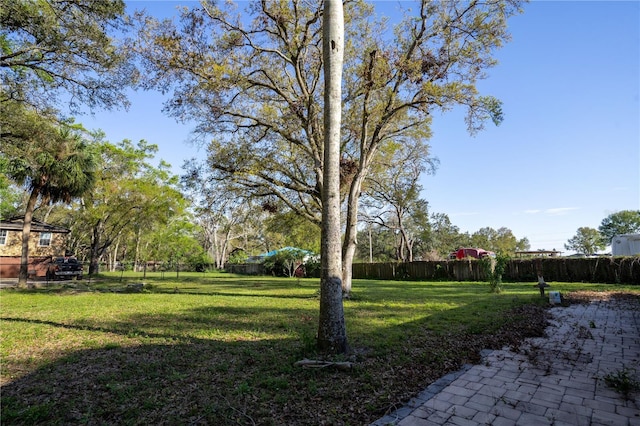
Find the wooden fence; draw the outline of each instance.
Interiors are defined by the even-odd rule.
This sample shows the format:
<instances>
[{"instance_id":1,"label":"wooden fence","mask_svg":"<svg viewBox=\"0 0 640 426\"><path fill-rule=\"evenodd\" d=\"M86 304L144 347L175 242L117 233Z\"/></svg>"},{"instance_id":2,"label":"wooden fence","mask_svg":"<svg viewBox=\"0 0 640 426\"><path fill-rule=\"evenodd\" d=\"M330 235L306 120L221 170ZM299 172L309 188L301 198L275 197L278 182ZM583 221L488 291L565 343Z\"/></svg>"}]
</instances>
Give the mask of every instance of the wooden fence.
<instances>
[{"instance_id":1,"label":"wooden fence","mask_svg":"<svg viewBox=\"0 0 640 426\"><path fill-rule=\"evenodd\" d=\"M246 263L244 264L225 264L225 272L240 274L245 275L264 275L266 272L265 268L262 264L258 263Z\"/></svg>"},{"instance_id":2,"label":"wooden fence","mask_svg":"<svg viewBox=\"0 0 640 426\"><path fill-rule=\"evenodd\" d=\"M541 270L546 282L578 282L640 284L640 256L632 257L565 258L510 259L503 277L504 282L537 282L537 271ZM405 280L485 281L486 277L482 264L476 260L450 260L446 261L426 261L403 263L353 263L353 279ZM224 267L227 272L249 275L265 275L265 270L262 264L228 264Z\"/></svg>"},{"instance_id":3,"label":"wooden fence","mask_svg":"<svg viewBox=\"0 0 640 426\"><path fill-rule=\"evenodd\" d=\"M566 258L524 259L510 259L502 280L509 282L537 282L537 271L541 269L544 281L640 284L640 256L630 257ZM420 280L486 281L486 276L480 261L474 260L452 260L448 261L427 261L404 263L357 263L353 265L353 279Z\"/></svg>"}]
</instances>

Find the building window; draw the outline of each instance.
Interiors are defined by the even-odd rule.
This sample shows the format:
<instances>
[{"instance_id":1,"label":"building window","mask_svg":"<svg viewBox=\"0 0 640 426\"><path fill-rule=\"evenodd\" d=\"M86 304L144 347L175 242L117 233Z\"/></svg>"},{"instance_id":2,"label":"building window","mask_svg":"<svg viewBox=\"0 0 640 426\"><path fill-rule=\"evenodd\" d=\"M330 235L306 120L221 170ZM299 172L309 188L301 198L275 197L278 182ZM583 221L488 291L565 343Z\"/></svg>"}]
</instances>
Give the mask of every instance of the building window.
<instances>
[{"instance_id":1,"label":"building window","mask_svg":"<svg viewBox=\"0 0 640 426\"><path fill-rule=\"evenodd\" d=\"M6 245L7 237L8 230L0 230L0 245Z\"/></svg>"},{"instance_id":2,"label":"building window","mask_svg":"<svg viewBox=\"0 0 640 426\"><path fill-rule=\"evenodd\" d=\"M43 246L48 247L51 245L51 240L52 236L51 232L40 232L39 246Z\"/></svg>"}]
</instances>

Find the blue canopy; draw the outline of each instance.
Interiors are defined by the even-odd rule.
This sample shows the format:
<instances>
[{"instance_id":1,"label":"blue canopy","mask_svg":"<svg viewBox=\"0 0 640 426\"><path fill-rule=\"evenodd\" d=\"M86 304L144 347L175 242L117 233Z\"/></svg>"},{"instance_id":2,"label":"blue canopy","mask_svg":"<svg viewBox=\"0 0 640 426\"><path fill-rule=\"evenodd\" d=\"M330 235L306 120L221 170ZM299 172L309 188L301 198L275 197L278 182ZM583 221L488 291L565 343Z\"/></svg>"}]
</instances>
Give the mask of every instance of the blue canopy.
<instances>
[{"instance_id":1,"label":"blue canopy","mask_svg":"<svg viewBox=\"0 0 640 426\"><path fill-rule=\"evenodd\" d=\"M293 247L288 246L280 249L269 251L271 252L261 254L258 256L265 257L269 257L283 251L298 251L303 253L306 255L313 255L314 253L310 251Z\"/></svg>"}]
</instances>

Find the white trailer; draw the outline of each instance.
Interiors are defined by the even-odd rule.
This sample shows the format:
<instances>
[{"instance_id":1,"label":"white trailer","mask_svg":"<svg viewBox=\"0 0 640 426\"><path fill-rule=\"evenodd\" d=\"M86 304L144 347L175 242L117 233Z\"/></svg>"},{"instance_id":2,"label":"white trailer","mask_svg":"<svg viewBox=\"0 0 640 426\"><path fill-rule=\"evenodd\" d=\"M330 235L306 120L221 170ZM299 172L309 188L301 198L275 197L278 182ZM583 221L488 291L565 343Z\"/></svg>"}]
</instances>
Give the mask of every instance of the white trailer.
<instances>
[{"instance_id":1,"label":"white trailer","mask_svg":"<svg viewBox=\"0 0 640 426\"><path fill-rule=\"evenodd\" d=\"M611 240L612 252L612 256L633 256L640 255L640 234L621 234L616 236Z\"/></svg>"}]
</instances>

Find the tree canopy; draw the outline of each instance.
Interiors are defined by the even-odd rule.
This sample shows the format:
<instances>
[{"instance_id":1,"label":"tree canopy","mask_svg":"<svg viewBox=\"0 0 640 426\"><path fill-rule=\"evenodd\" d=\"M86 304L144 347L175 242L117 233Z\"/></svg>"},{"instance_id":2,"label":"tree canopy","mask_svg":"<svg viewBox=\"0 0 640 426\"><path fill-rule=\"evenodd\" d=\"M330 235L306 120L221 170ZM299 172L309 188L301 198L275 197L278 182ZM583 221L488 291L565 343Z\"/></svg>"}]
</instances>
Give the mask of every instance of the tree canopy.
<instances>
[{"instance_id":1,"label":"tree canopy","mask_svg":"<svg viewBox=\"0 0 640 426\"><path fill-rule=\"evenodd\" d=\"M111 35L126 28L124 0L76 0L58 1L0 0L0 79L1 83L0 102L14 101L31 106L40 113L59 110L61 100L76 112L85 107L101 106L109 108L127 105L128 101L123 92L124 88L136 78L136 72L128 61L128 50L116 45Z\"/></svg>"},{"instance_id":2,"label":"tree canopy","mask_svg":"<svg viewBox=\"0 0 640 426\"><path fill-rule=\"evenodd\" d=\"M434 173L438 160L430 157L428 145L422 140L406 141L404 144L389 142L384 146L374 165L373 170L364 187L364 195L362 201L364 211L362 216L366 222L376 224L397 234L396 259L403 261L413 261L414 250L422 248L420 243L426 243L426 235L429 231L428 210L428 203L419 197L423 187L418 184L419 177L426 172Z\"/></svg>"},{"instance_id":3,"label":"tree canopy","mask_svg":"<svg viewBox=\"0 0 640 426\"><path fill-rule=\"evenodd\" d=\"M325 105L322 81L321 28L322 2L263 2L250 3L243 16L231 3L204 2L202 6L184 10L179 24L140 17L140 41L136 47L146 68L146 87L173 93L165 108L174 118L196 120L198 132L209 137L209 165L220 180L234 182L255 196L276 198L288 208L319 224L324 169L322 112ZM467 127L472 133L480 130L487 118L499 123L502 119L501 102L478 92L476 84L495 63L493 52L509 39L506 19L519 11L520 1L487 2L422 2L397 25L393 37L386 32L388 21L375 19L371 5L361 1L345 2L345 63L342 88L341 173L342 196L347 199L346 232L343 249L343 285L350 287L350 272L356 241L358 200L381 145L388 141L404 142L428 137L430 113L460 105L467 108Z\"/></svg>"},{"instance_id":4,"label":"tree canopy","mask_svg":"<svg viewBox=\"0 0 640 426\"><path fill-rule=\"evenodd\" d=\"M613 213L603 219L598 229L603 238L606 240L607 244L610 243L615 235L632 233L636 233L640 232L640 210L624 210L619 212Z\"/></svg>"},{"instance_id":5,"label":"tree canopy","mask_svg":"<svg viewBox=\"0 0 640 426\"><path fill-rule=\"evenodd\" d=\"M601 235L596 229L588 227L580 227L577 231L576 235L568 240L564 247L568 250L573 250L580 254L591 255L595 254L597 251L605 248L607 244L603 240Z\"/></svg>"},{"instance_id":6,"label":"tree canopy","mask_svg":"<svg viewBox=\"0 0 640 426\"><path fill-rule=\"evenodd\" d=\"M484 227L471 235L470 245L474 247L478 247L495 252L502 255L513 255L517 251L528 250L530 246L527 238L526 237L519 240L514 236L511 230L505 227L502 227L497 230L490 227Z\"/></svg>"},{"instance_id":7,"label":"tree canopy","mask_svg":"<svg viewBox=\"0 0 640 426\"><path fill-rule=\"evenodd\" d=\"M99 261L111 246L118 243L122 237L129 233L134 241L132 251L138 252L142 237L149 241L157 227L167 224L171 218L181 215L185 208L185 201L177 187L178 179L168 171L168 164L162 163L157 167L148 162L157 151L157 146L142 140L135 144L125 139L116 145L102 140L103 135L98 134L99 144L100 171L95 189L83 197L82 202L77 206L78 216L72 230L76 236L90 251L90 264L89 273L97 273Z\"/></svg>"}]
</instances>

